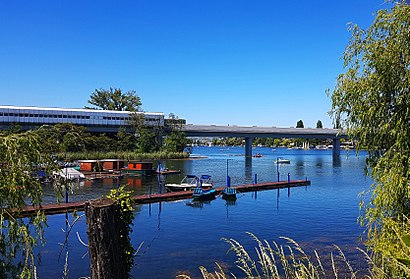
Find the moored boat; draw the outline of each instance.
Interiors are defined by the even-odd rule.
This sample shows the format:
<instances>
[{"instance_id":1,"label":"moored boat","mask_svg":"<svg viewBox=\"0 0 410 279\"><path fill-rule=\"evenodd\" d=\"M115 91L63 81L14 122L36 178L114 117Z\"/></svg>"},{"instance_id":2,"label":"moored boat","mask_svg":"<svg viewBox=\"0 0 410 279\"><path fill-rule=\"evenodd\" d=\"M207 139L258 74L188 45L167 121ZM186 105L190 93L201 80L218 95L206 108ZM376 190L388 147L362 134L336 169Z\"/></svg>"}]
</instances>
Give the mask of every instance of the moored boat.
<instances>
[{"instance_id":1,"label":"moored boat","mask_svg":"<svg viewBox=\"0 0 410 279\"><path fill-rule=\"evenodd\" d=\"M156 174L166 175L173 174L178 174L182 172L179 170L171 170L165 167L158 161L158 166L155 172L156 172Z\"/></svg>"},{"instance_id":2,"label":"moored boat","mask_svg":"<svg viewBox=\"0 0 410 279\"><path fill-rule=\"evenodd\" d=\"M225 199L236 199L236 195L237 193L236 188L230 187L225 187L225 188L222 192L222 198Z\"/></svg>"},{"instance_id":3,"label":"moored boat","mask_svg":"<svg viewBox=\"0 0 410 279\"><path fill-rule=\"evenodd\" d=\"M212 176L208 175L202 175L201 178L196 177L198 176L193 175L186 175L181 181L179 184L165 184L166 189L169 191L187 191L192 190L197 187L202 180L202 188L207 189L212 188L214 184L210 181Z\"/></svg>"},{"instance_id":4,"label":"moored boat","mask_svg":"<svg viewBox=\"0 0 410 279\"><path fill-rule=\"evenodd\" d=\"M214 199L216 195L216 190L214 189L204 189L200 187L196 187L193 192L193 198L197 200L203 200Z\"/></svg>"}]
</instances>

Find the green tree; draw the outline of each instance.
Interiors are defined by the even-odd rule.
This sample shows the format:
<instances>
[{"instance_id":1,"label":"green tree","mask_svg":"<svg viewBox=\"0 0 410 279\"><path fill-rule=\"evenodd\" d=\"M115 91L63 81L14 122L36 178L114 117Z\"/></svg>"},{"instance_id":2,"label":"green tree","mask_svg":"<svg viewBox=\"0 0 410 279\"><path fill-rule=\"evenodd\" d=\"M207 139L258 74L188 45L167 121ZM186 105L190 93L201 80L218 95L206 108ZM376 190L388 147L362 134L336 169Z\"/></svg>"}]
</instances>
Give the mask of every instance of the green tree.
<instances>
[{"instance_id":1,"label":"green tree","mask_svg":"<svg viewBox=\"0 0 410 279\"><path fill-rule=\"evenodd\" d=\"M410 212L410 99L410 6L403 2L392 4L390 9L378 11L376 19L367 30L360 29L356 24L351 26L352 37L344 55L344 63L346 71L338 77L337 83L332 95L332 112L333 118L346 126L351 137L356 143L358 148L367 147L370 153L367 160L371 175L374 179L370 201L364 208L363 223L367 225L368 239L367 244L373 253L375 262L379 265L389 278L396 276L403 278L410 276L409 268L397 261L398 258L409 258L410 251L400 237L410 232L409 216Z\"/></svg>"},{"instance_id":2,"label":"green tree","mask_svg":"<svg viewBox=\"0 0 410 279\"><path fill-rule=\"evenodd\" d=\"M299 120L296 125L296 128L304 128L304 124L302 120Z\"/></svg>"},{"instance_id":3,"label":"green tree","mask_svg":"<svg viewBox=\"0 0 410 279\"><path fill-rule=\"evenodd\" d=\"M164 139L163 150L169 152L182 152L189 142L187 138L185 133L181 131L174 131Z\"/></svg>"},{"instance_id":4,"label":"green tree","mask_svg":"<svg viewBox=\"0 0 410 279\"><path fill-rule=\"evenodd\" d=\"M321 129L323 128L323 124L322 124L321 120L318 120L316 124L316 128Z\"/></svg>"},{"instance_id":5,"label":"green tree","mask_svg":"<svg viewBox=\"0 0 410 279\"><path fill-rule=\"evenodd\" d=\"M45 226L45 216L40 210L32 217L24 219L18 217L22 208L28 205L41 206L43 192L41 184L35 177L35 173L40 169L44 170L47 175L51 175L53 171L58 169L52 158L46 145L43 145L38 134L30 131L30 132L11 134L7 135L0 132L0 207L1 205L0 218L0 278L31 278L35 276L35 260L33 249L39 240L43 240L43 233ZM21 259L20 263L16 262L16 258Z\"/></svg>"},{"instance_id":6,"label":"green tree","mask_svg":"<svg viewBox=\"0 0 410 279\"><path fill-rule=\"evenodd\" d=\"M137 151L141 153L147 153L154 152L159 150L159 146L158 139L157 135L153 132L145 128L146 129L142 129L138 132L137 141Z\"/></svg>"},{"instance_id":7,"label":"green tree","mask_svg":"<svg viewBox=\"0 0 410 279\"><path fill-rule=\"evenodd\" d=\"M90 109L115 110L113 111L140 111L142 103L140 97L136 95L136 92L132 90L125 93L123 93L121 89L109 87L111 88L109 90L103 89L96 89L91 95L88 103L95 107L84 107Z\"/></svg>"},{"instance_id":8,"label":"green tree","mask_svg":"<svg viewBox=\"0 0 410 279\"><path fill-rule=\"evenodd\" d=\"M166 125L165 129L172 132L165 138L162 149L169 152L183 152L184 149L191 141L187 138L185 133L181 131L182 127L183 127L184 123L178 116L171 112L166 120ZM163 133L159 133L158 136L161 137Z\"/></svg>"},{"instance_id":9,"label":"green tree","mask_svg":"<svg viewBox=\"0 0 410 279\"><path fill-rule=\"evenodd\" d=\"M126 131L126 129L122 127L120 127L118 131L116 136L117 140L117 144L118 148L117 149L121 151L132 151L136 149L137 147L137 140L135 136L135 132L133 133Z\"/></svg>"}]
</instances>

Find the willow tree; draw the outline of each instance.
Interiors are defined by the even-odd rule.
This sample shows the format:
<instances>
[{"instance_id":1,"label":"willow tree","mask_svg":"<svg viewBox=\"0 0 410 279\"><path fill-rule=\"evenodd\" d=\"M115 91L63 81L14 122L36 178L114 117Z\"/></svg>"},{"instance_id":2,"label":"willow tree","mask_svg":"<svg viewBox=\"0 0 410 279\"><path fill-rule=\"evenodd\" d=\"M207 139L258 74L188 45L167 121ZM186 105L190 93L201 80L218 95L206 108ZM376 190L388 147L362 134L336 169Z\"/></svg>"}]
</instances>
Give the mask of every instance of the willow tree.
<instances>
[{"instance_id":1,"label":"willow tree","mask_svg":"<svg viewBox=\"0 0 410 279\"><path fill-rule=\"evenodd\" d=\"M367 227L368 237L367 244L378 267L389 277L395 275L406 277L410 275L410 269L404 263L409 257L410 251L403 240L410 231L410 120L410 6L404 2L389 4L388 9L378 11L375 20L367 30L363 30L356 25L350 25L352 36L344 55L345 72L339 75L336 86L332 93L332 113L335 120L340 121L357 143L358 148L366 148L369 152L367 160L368 169L374 180L368 203L364 205L362 221Z\"/></svg>"},{"instance_id":2,"label":"willow tree","mask_svg":"<svg viewBox=\"0 0 410 279\"><path fill-rule=\"evenodd\" d=\"M35 274L35 258L33 252L33 248L38 240L42 240L45 221L45 216L39 209L33 217L23 219L19 217L22 208L28 205L40 206L41 204L43 191L40 183L35 174L40 169L44 171L46 175L51 175L56 168L52 158L40 141L38 135L34 132L29 132L13 134L0 133L0 239L0 278L14 278L18 276L22 278L29 278Z\"/></svg>"}]
</instances>

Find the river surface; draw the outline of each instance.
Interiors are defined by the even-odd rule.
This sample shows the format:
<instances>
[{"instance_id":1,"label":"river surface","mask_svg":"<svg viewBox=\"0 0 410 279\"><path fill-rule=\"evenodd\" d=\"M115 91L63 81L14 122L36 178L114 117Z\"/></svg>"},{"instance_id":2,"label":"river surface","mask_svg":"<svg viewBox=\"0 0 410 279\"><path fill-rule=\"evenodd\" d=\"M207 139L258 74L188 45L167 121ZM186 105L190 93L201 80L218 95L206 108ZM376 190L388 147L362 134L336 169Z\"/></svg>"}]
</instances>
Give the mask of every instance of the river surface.
<instances>
[{"instance_id":1,"label":"river surface","mask_svg":"<svg viewBox=\"0 0 410 279\"><path fill-rule=\"evenodd\" d=\"M280 237L284 236L292 238L310 253L315 249L322 255L327 256L333 249L333 244L339 245L354 266L362 267L362 258L355 248L361 245L359 238L364 231L358 224L360 193L368 190L372 180L364 175L365 153L360 152L358 157L352 150L349 155L344 150L339 158L333 158L331 150L296 150L264 148L255 148L252 153L261 153L263 157L246 159L243 155L244 149L240 147L195 147L192 153L206 157L199 159L162 161L168 169L182 169L182 174L159 177L125 177L121 179L108 179L97 181L87 181L76 184L69 197L70 201L82 200L99 197L109 192L111 188L126 184L136 194L163 192L158 182L167 183L179 182L186 174L211 174L216 187L225 185L227 171L231 179L231 185L253 183L256 173L258 182L277 181L279 169L280 180L286 180L289 173L291 179L309 179L312 185L288 189L262 191L239 194L235 203L228 203L220 197L207 203L194 203L190 200L156 203L136 207L132 238L134 248L141 246L130 274L135 278L172 278L181 273L189 274L195 278L200 277L199 266L204 266L211 271L215 269L215 262L221 263L227 273L232 272L240 279L243 275L234 264L235 256L232 252L228 253L230 246L220 238L230 238L240 241L251 253L256 244L245 232L251 232L261 239L286 244ZM68 237L67 245L63 246L67 229L65 214L48 216L48 227L46 231L46 245L36 250L41 253L41 262L38 267L39 278L62 278L65 260L68 251L68 262L69 278L78 278L82 276L89 276L89 261L86 247L80 241L87 242L85 217L80 218L73 226ZM45 187L45 202L55 202L55 195L50 187ZM273 161L279 157L290 159L290 163L277 166ZM74 221L74 217L69 214L70 223Z\"/></svg>"}]
</instances>

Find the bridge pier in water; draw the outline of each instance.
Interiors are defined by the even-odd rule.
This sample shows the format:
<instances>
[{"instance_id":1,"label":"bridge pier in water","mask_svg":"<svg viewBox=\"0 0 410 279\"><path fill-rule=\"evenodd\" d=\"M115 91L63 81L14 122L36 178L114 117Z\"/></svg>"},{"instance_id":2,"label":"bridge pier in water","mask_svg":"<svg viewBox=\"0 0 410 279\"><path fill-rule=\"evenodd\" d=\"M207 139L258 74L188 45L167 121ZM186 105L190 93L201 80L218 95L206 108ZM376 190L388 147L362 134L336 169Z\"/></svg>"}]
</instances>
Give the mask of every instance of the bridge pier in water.
<instances>
[{"instance_id":1,"label":"bridge pier in water","mask_svg":"<svg viewBox=\"0 0 410 279\"><path fill-rule=\"evenodd\" d=\"M245 157L252 157L252 150L253 138L248 138L250 137L246 138L245 139Z\"/></svg>"},{"instance_id":2,"label":"bridge pier in water","mask_svg":"<svg viewBox=\"0 0 410 279\"><path fill-rule=\"evenodd\" d=\"M334 138L333 141L333 157L341 156L340 155L340 138Z\"/></svg>"}]
</instances>

